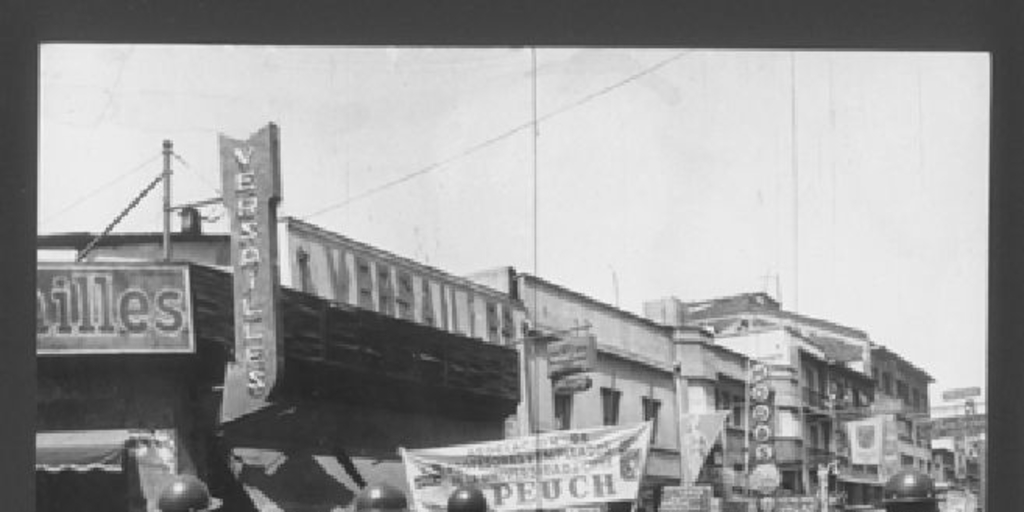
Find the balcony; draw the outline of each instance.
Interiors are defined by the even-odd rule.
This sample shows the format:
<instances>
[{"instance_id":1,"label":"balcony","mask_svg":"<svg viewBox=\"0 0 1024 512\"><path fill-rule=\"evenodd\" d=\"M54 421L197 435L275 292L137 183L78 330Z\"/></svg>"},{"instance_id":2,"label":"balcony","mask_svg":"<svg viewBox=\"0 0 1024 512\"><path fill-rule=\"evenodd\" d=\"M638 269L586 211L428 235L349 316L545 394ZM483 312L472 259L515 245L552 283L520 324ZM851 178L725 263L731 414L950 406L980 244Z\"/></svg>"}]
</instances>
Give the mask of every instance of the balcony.
<instances>
[{"instance_id":1,"label":"balcony","mask_svg":"<svg viewBox=\"0 0 1024 512\"><path fill-rule=\"evenodd\" d=\"M803 401L805 409L808 413L826 416L830 415L828 398L826 394L816 390L806 387L802 387L802 393Z\"/></svg>"}]
</instances>

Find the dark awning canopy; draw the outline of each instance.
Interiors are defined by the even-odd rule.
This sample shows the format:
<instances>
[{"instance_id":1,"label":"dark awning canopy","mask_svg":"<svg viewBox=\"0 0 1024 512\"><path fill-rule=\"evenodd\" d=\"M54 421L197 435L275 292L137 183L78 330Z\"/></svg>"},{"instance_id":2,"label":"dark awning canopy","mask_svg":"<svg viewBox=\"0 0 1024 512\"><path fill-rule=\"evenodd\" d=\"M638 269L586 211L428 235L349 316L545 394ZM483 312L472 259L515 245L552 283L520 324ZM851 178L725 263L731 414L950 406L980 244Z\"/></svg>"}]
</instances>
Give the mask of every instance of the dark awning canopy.
<instances>
[{"instance_id":1,"label":"dark awning canopy","mask_svg":"<svg viewBox=\"0 0 1024 512\"><path fill-rule=\"evenodd\" d=\"M58 472L67 470L78 471L100 470L115 472L122 472L125 444L131 436L129 430L117 429L115 430L104 430L41 432L36 434L36 469L49 472Z\"/></svg>"}]
</instances>

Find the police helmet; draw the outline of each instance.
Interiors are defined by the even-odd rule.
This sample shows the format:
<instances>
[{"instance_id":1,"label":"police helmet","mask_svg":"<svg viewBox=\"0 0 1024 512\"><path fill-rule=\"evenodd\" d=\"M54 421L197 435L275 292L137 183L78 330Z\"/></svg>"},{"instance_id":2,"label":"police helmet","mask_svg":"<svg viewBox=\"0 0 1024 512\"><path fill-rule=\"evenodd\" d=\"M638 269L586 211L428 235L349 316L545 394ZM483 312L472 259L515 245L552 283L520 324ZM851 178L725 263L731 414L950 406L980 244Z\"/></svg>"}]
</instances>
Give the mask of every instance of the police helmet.
<instances>
[{"instance_id":1,"label":"police helmet","mask_svg":"<svg viewBox=\"0 0 1024 512\"><path fill-rule=\"evenodd\" d=\"M160 512L206 512L215 510L220 507L221 501L211 496L208 487L194 475L176 475L162 491L158 499L158 508Z\"/></svg>"},{"instance_id":2,"label":"police helmet","mask_svg":"<svg viewBox=\"0 0 1024 512\"><path fill-rule=\"evenodd\" d=\"M473 486L465 485L458 487L450 496L447 503L447 512L487 512L488 505L485 497L481 490Z\"/></svg>"},{"instance_id":3,"label":"police helmet","mask_svg":"<svg viewBox=\"0 0 1024 512\"><path fill-rule=\"evenodd\" d=\"M407 502L405 494L400 490L387 484L375 484L363 488L358 494L355 501L355 510L358 512L397 512L407 510Z\"/></svg>"},{"instance_id":4,"label":"police helmet","mask_svg":"<svg viewBox=\"0 0 1024 512\"><path fill-rule=\"evenodd\" d=\"M904 470L897 473L890 478L884 487L883 498L884 503L932 503L937 501L935 486L932 478L922 472L914 470Z\"/></svg>"}]
</instances>

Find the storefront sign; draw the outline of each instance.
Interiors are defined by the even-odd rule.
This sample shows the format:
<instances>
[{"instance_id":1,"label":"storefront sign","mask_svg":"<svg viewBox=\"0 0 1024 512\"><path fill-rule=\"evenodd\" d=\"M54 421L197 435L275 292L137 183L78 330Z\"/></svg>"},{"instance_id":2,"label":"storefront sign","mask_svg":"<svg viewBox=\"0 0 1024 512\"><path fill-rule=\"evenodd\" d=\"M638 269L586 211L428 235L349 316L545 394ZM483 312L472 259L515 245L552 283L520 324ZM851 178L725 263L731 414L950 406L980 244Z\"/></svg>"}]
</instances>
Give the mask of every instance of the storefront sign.
<instances>
[{"instance_id":1,"label":"storefront sign","mask_svg":"<svg viewBox=\"0 0 1024 512\"><path fill-rule=\"evenodd\" d=\"M459 484L473 484L483 491L491 511L558 509L573 507L590 507L600 503L636 500L644 473L652 425L648 422L636 426L599 428L553 432L507 440L430 449L401 450L409 487L412 491L412 509L418 512L440 512L446 510L448 497Z\"/></svg>"},{"instance_id":2,"label":"storefront sign","mask_svg":"<svg viewBox=\"0 0 1024 512\"><path fill-rule=\"evenodd\" d=\"M510 345L521 336L526 313L522 302L512 298L507 291L512 273L491 281L476 282L467 278L449 274L424 264L390 253L294 218L282 218L281 222L280 257L282 285L315 295L328 300L453 333L497 344Z\"/></svg>"},{"instance_id":3,"label":"storefront sign","mask_svg":"<svg viewBox=\"0 0 1024 512\"><path fill-rule=\"evenodd\" d=\"M817 512L820 507L819 501L816 497L802 496L790 496L786 497L777 497L775 501L774 512Z\"/></svg>"},{"instance_id":4,"label":"storefront sign","mask_svg":"<svg viewBox=\"0 0 1024 512\"><path fill-rule=\"evenodd\" d=\"M987 423L987 415L982 414L967 416L958 416L939 418L932 418L928 424L928 431L930 438L934 439L941 438L950 437L958 435L975 435L985 432Z\"/></svg>"},{"instance_id":5,"label":"storefront sign","mask_svg":"<svg viewBox=\"0 0 1024 512\"><path fill-rule=\"evenodd\" d=\"M949 401L968 398L977 397L981 395L980 387L968 387L966 388L959 388L953 389L943 392L942 396L943 400Z\"/></svg>"},{"instance_id":6,"label":"storefront sign","mask_svg":"<svg viewBox=\"0 0 1024 512\"><path fill-rule=\"evenodd\" d=\"M219 140L224 202L231 215L232 263L234 279L235 360L227 365L221 420L226 422L264 407L282 369L283 355L278 303L277 230L276 208L280 199L279 142L277 125L269 124L244 142L221 135Z\"/></svg>"},{"instance_id":7,"label":"storefront sign","mask_svg":"<svg viewBox=\"0 0 1024 512\"><path fill-rule=\"evenodd\" d=\"M585 372L593 370L596 365L596 338L590 334L585 336L571 336L549 343L547 348L549 376L554 377L575 373Z\"/></svg>"},{"instance_id":8,"label":"storefront sign","mask_svg":"<svg viewBox=\"0 0 1024 512\"><path fill-rule=\"evenodd\" d=\"M662 489L662 498L659 510L661 512L710 512L711 508L711 504L712 490L710 486L699 485L701 486L667 486Z\"/></svg>"},{"instance_id":9,"label":"storefront sign","mask_svg":"<svg viewBox=\"0 0 1024 512\"><path fill-rule=\"evenodd\" d=\"M36 307L37 311L37 355L124 353L192 353L195 348L188 274L188 268L182 265L77 263L39 263L37 269Z\"/></svg>"},{"instance_id":10,"label":"storefront sign","mask_svg":"<svg viewBox=\"0 0 1024 512\"><path fill-rule=\"evenodd\" d=\"M573 374L554 380L552 386L554 393L560 395L569 395L585 391L591 388L593 383L592 379L588 376L577 374Z\"/></svg>"}]
</instances>

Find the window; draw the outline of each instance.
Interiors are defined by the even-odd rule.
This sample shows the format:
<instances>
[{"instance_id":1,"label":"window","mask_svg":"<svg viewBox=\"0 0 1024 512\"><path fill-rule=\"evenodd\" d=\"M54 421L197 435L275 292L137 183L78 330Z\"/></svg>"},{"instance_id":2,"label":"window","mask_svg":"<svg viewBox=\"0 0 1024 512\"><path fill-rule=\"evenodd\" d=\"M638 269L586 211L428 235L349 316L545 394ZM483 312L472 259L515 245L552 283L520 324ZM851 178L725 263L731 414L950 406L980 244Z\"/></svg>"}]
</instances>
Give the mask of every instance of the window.
<instances>
[{"instance_id":1,"label":"window","mask_svg":"<svg viewBox=\"0 0 1024 512\"><path fill-rule=\"evenodd\" d=\"M556 428L560 430L566 430L570 428L571 422L571 416L573 400L573 395L569 394L556 394L554 397L554 411Z\"/></svg>"},{"instance_id":2,"label":"window","mask_svg":"<svg viewBox=\"0 0 1024 512\"><path fill-rule=\"evenodd\" d=\"M882 373L882 392L888 395L893 395L892 382L892 375L889 373Z\"/></svg>"},{"instance_id":3,"label":"window","mask_svg":"<svg viewBox=\"0 0 1024 512\"><path fill-rule=\"evenodd\" d=\"M658 426L658 419L661 405L661 401L648 397L642 397L643 417L644 421L652 421L653 425L651 437L651 442L653 443L657 441Z\"/></svg>"},{"instance_id":4,"label":"window","mask_svg":"<svg viewBox=\"0 0 1024 512\"><path fill-rule=\"evenodd\" d=\"M621 395L620 391L614 389L601 387L601 394L603 417L603 425L617 425L619 418L619 403Z\"/></svg>"},{"instance_id":5,"label":"window","mask_svg":"<svg viewBox=\"0 0 1024 512\"><path fill-rule=\"evenodd\" d=\"M299 275L299 287L300 291L308 293L314 293L309 260L309 254L305 249L300 247L296 253L297 266Z\"/></svg>"},{"instance_id":6,"label":"window","mask_svg":"<svg viewBox=\"0 0 1024 512\"><path fill-rule=\"evenodd\" d=\"M910 403L909 389L907 383L901 380L896 380L897 392L897 396L901 399L906 403Z\"/></svg>"}]
</instances>

